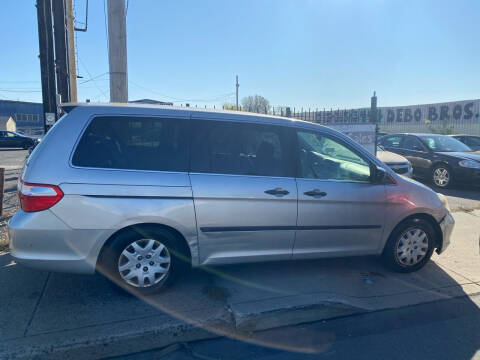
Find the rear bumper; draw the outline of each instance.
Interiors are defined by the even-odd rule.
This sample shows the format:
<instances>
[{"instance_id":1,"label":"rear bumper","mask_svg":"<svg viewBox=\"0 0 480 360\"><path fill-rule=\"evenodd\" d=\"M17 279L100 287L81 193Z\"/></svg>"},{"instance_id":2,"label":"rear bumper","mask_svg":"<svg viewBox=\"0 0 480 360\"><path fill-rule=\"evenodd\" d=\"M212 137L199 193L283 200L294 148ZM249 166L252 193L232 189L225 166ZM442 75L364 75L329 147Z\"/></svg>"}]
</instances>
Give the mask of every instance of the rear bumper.
<instances>
[{"instance_id":1,"label":"rear bumper","mask_svg":"<svg viewBox=\"0 0 480 360\"><path fill-rule=\"evenodd\" d=\"M29 267L50 271L90 274L94 273L104 231L98 230L76 230L69 227L65 224L49 210L31 213L24 212L20 210L9 221L8 227L11 256L19 263Z\"/></svg>"},{"instance_id":2,"label":"rear bumper","mask_svg":"<svg viewBox=\"0 0 480 360\"><path fill-rule=\"evenodd\" d=\"M451 235L454 227L455 221L453 217L450 213L446 213L448 214L443 218L439 224L440 228L441 228L443 237L442 246L438 248L436 250L438 254L440 254L445 251L450 244L451 240Z\"/></svg>"}]
</instances>

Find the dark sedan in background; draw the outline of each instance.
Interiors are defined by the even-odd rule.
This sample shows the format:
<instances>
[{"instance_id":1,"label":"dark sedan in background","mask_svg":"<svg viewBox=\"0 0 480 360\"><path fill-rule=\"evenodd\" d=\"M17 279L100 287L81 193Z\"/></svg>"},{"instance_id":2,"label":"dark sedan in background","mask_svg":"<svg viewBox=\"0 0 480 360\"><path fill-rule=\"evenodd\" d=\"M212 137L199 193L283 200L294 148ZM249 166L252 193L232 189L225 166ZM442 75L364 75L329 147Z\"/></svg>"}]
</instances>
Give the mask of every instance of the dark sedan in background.
<instances>
[{"instance_id":1,"label":"dark sedan in background","mask_svg":"<svg viewBox=\"0 0 480 360\"><path fill-rule=\"evenodd\" d=\"M452 137L460 141L475 151L480 151L480 136L470 135L449 135Z\"/></svg>"},{"instance_id":2,"label":"dark sedan in background","mask_svg":"<svg viewBox=\"0 0 480 360\"><path fill-rule=\"evenodd\" d=\"M444 135L432 134L390 134L383 137L379 140L379 144L387 150L401 155L407 158L413 166L413 176L431 181L436 186L440 188L446 188L455 183L462 183L470 185L480 185L480 153L476 153L466 145L452 137Z\"/></svg>"},{"instance_id":3,"label":"dark sedan in background","mask_svg":"<svg viewBox=\"0 0 480 360\"><path fill-rule=\"evenodd\" d=\"M0 131L0 148L21 148L26 149L33 148L37 144L38 140L13 131Z\"/></svg>"}]
</instances>

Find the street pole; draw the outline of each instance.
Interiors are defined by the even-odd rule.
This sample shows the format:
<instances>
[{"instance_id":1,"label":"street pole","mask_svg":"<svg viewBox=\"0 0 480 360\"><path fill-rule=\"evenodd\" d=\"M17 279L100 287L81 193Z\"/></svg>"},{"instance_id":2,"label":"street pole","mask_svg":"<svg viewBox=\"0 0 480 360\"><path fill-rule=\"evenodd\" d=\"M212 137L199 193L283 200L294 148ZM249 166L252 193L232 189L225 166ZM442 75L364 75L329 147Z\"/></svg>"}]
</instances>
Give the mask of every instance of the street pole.
<instances>
[{"instance_id":1,"label":"street pole","mask_svg":"<svg viewBox=\"0 0 480 360\"><path fill-rule=\"evenodd\" d=\"M73 0L65 0L66 40L67 38L67 53L69 84L69 101L73 102L77 102L77 74L76 67L75 48L74 17Z\"/></svg>"},{"instance_id":2,"label":"street pole","mask_svg":"<svg viewBox=\"0 0 480 360\"><path fill-rule=\"evenodd\" d=\"M109 62L110 84L110 102L128 102L127 60L126 37L126 19L125 0L108 0L108 18Z\"/></svg>"},{"instance_id":3,"label":"street pole","mask_svg":"<svg viewBox=\"0 0 480 360\"><path fill-rule=\"evenodd\" d=\"M69 80L67 54L67 38L66 33L65 10L65 4L64 0L54 0L52 4L53 8L54 32L55 54L55 59L57 87L57 91L60 96L61 102L70 102Z\"/></svg>"},{"instance_id":4,"label":"street pole","mask_svg":"<svg viewBox=\"0 0 480 360\"><path fill-rule=\"evenodd\" d=\"M378 119L377 104L377 100L376 93L375 90L371 100L370 119L373 124L375 124L375 142L374 151L375 157L377 154L377 141L379 128L378 125Z\"/></svg>"},{"instance_id":5,"label":"street pole","mask_svg":"<svg viewBox=\"0 0 480 360\"><path fill-rule=\"evenodd\" d=\"M46 133L48 129L47 123L47 119L55 121L57 116L56 96L55 75L55 68L52 23L52 9L50 0L38 0L36 4L37 10L38 33L39 41L39 53L41 72L42 95L44 122L44 132Z\"/></svg>"},{"instance_id":6,"label":"street pole","mask_svg":"<svg viewBox=\"0 0 480 360\"><path fill-rule=\"evenodd\" d=\"M239 110L238 103L239 87L238 78L238 74L236 77L236 108L237 112Z\"/></svg>"}]
</instances>

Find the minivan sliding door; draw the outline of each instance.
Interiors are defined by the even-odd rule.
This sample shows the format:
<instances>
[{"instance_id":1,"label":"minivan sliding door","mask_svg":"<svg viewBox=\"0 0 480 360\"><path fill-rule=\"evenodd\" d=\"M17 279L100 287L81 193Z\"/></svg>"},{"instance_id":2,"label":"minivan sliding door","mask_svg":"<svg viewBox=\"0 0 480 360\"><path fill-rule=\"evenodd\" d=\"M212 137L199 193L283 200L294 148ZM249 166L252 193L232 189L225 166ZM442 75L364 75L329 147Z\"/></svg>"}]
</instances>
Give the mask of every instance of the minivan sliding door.
<instances>
[{"instance_id":1,"label":"minivan sliding door","mask_svg":"<svg viewBox=\"0 0 480 360\"><path fill-rule=\"evenodd\" d=\"M297 190L291 164L287 129L279 126L220 120L214 121L192 118L190 176L194 200L198 232L200 259L201 263L227 263L290 258L294 239L297 213Z\"/></svg>"}]
</instances>

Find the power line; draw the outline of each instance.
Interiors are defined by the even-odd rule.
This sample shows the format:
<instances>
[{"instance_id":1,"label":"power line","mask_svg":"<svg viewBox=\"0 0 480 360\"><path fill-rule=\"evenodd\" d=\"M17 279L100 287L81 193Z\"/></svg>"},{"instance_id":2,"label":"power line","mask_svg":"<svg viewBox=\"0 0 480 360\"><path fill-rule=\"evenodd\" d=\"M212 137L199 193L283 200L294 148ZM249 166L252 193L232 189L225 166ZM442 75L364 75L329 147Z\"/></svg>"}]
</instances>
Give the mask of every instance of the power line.
<instances>
[{"instance_id":1,"label":"power line","mask_svg":"<svg viewBox=\"0 0 480 360\"><path fill-rule=\"evenodd\" d=\"M102 94L105 98L106 97L105 94L107 91L108 90L102 90L95 80L94 79L94 78L90 73L87 68L85 64L79 56L77 52L77 56L80 62L84 68L84 69L87 73L89 77L93 82L94 84L97 88Z\"/></svg>"},{"instance_id":2,"label":"power line","mask_svg":"<svg viewBox=\"0 0 480 360\"><path fill-rule=\"evenodd\" d=\"M172 102L213 102L232 97L235 93L236 92L222 94L218 95L218 96L207 99L189 99L173 97L159 92L145 87L131 80L128 82L144 90L164 97L170 99L175 100Z\"/></svg>"},{"instance_id":3,"label":"power line","mask_svg":"<svg viewBox=\"0 0 480 360\"><path fill-rule=\"evenodd\" d=\"M108 59L109 47L108 28L107 22L106 5L106 0L103 0L104 19L105 33L106 42L107 46L107 57Z\"/></svg>"},{"instance_id":4,"label":"power line","mask_svg":"<svg viewBox=\"0 0 480 360\"><path fill-rule=\"evenodd\" d=\"M30 90L22 89L18 90L12 89L0 89L0 91L6 92L17 93L29 93L38 92L42 92L42 90Z\"/></svg>"},{"instance_id":5,"label":"power line","mask_svg":"<svg viewBox=\"0 0 480 360\"><path fill-rule=\"evenodd\" d=\"M0 80L0 83L11 83L15 84L20 83L39 83L41 82L37 80L35 81L10 81Z\"/></svg>"},{"instance_id":6,"label":"power line","mask_svg":"<svg viewBox=\"0 0 480 360\"><path fill-rule=\"evenodd\" d=\"M108 74L109 74L109 72L105 72L103 73L98 75L81 82L78 84L84 84L91 81L97 80L97 79L102 77Z\"/></svg>"},{"instance_id":7,"label":"power line","mask_svg":"<svg viewBox=\"0 0 480 360\"><path fill-rule=\"evenodd\" d=\"M4 95L0 93L0 96L5 100L16 101L12 99L4 96Z\"/></svg>"}]
</instances>

